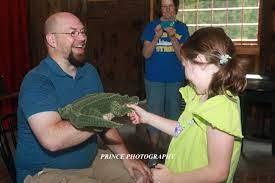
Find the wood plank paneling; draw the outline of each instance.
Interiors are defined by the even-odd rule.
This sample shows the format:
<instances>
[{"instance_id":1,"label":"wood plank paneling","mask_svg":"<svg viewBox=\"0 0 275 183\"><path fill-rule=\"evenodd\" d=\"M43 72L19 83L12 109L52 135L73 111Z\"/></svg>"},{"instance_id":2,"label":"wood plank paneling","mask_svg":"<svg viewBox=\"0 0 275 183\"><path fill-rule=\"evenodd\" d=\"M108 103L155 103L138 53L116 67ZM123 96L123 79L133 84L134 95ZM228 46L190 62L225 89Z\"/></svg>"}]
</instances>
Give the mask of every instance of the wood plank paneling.
<instances>
[{"instance_id":1,"label":"wood plank paneling","mask_svg":"<svg viewBox=\"0 0 275 183\"><path fill-rule=\"evenodd\" d=\"M44 41L44 23L48 16L56 12L61 11L65 11L72 12L80 18L86 17L86 4L87 0L38 0L40 1L34 0L27 0L28 6L28 35L29 39L30 57L30 65L33 67L39 64L40 61L47 55L46 48Z\"/></svg>"},{"instance_id":2,"label":"wood plank paneling","mask_svg":"<svg viewBox=\"0 0 275 183\"><path fill-rule=\"evenodd\" d=\"M106 91L132 95L137 95L142 98L144 96L143 85L143 58L141 52L142 46L139 38L145 25L149 21L148 12L148 2L144 0L135 1L133 0L125 1L95 1L97 2L90 1L88 4L87 14L88 36L88 52L89 58L92 58L92 63L98 68Z\"/></svg>"}]
</instances>

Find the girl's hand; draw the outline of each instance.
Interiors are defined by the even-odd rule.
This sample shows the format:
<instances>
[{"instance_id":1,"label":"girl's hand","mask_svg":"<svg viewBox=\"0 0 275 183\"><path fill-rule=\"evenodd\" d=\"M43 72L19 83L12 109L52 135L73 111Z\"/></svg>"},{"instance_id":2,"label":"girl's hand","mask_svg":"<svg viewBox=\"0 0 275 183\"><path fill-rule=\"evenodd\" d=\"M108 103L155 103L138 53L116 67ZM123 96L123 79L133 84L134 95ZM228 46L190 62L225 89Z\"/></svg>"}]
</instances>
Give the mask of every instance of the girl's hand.
<instances>
[{"instance_id":1,"label":"girl's hand","mask_svg":"<svg viewBox=\"0 0 275 183\"><path fill-rule=\"evenodd\" d=\"M130 108L134 110L133 111L127 114L130 118L130 119L134 125L135 124L146 123L148 120L148 116L147 118L148 112L143 109L142 108L138 106L133 104L128 104L130 105L126 105Z\"/></svg>"},{"instance_id":2,"label":"girl's hand","mask_svg":"<svg viewBox=\"0 0 275 183\"><path fill-rule=\"evenodd\" d=\"M151 169L152 173L152 175L153 183L165 183L172 182L172 176L173 176L172 172L170 172L166 166L162 164L157 164L155 168Z\"/></svg>"}]
</instances>

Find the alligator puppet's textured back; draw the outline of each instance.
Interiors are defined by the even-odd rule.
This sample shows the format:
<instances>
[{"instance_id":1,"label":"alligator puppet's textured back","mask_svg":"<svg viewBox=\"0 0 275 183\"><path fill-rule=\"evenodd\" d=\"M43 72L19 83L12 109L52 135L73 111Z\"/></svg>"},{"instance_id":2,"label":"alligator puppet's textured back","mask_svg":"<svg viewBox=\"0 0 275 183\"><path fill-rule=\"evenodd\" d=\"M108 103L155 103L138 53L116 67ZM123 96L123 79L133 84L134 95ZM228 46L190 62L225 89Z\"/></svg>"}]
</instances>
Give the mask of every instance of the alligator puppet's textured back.
<instances>
[{"instance_id":1,"label":"alligator puppet's textured back","mask_svg":"<svg viewBox=\"0 0 275 183\"><path fill-rule=\"evenodd\" d=\"M125 104L133 104L138 103L139 99L137 96L130 97L126 95L122 95L113 93L95 93L93 94L89 94L81 98L74 101L73 103L69 104L62 108L59 108L58 111L62 119L68 120L77 128L91 128L99 130L103 128L117 128L122 126L124 124L117 123L111 120L112 118L117 117L121 117L127 114L131 110Z\"/></svg>"}]
</instances>

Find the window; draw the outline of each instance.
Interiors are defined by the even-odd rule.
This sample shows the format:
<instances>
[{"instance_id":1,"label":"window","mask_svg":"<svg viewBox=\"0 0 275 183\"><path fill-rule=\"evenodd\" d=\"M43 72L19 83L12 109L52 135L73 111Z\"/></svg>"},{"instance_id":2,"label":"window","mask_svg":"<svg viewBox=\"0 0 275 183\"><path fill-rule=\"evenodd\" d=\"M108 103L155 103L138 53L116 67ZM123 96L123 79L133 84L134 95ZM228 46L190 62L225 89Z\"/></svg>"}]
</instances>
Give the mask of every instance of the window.
<instances>
[{"instance_id":1,"label":"window","mask_svg":"<svg viewBox=\"0 0 275 183\"><path fill-rule=\"evenodd\" d=\"M180 0L180 5L178 13L176 18L187 24L189 28L190 34L191 34L196 30L203 27L211 26L215 26L222 27L235 43L240 44L244 44L253 45L258 44L258 36L259 14L260 0Z\"/></svg>"}]
</instances>

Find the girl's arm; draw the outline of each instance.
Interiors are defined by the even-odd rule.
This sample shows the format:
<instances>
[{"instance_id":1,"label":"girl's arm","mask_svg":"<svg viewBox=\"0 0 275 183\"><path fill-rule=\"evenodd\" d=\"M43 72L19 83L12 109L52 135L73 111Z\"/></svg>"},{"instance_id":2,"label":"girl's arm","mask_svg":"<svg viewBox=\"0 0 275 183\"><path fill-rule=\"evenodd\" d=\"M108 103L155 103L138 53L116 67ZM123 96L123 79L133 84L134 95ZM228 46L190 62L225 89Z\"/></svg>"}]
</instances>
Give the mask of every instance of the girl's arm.
<instances>
[{"instance_id":1,"label":"girl's arm","mask_svg":"<svg viewBox=\"0 0 275 183\"><path fill-rule=\"evenodd\" d=\"M129 114L128 115L133 123L135 124L144 123L148 124L162 131L167 134L172 135L170 136L175 136L175 129L177 125L178 122L173 120L167 119L146 111L140 107L136 105L127 105L134 110Z\"/></svg>"},{"instance_id":2,"label":"girl's arm","mask_svg":"<svg viewBox=\"0 0 275 183\"><path fill-rule=\"evenodd\" d=\"M164 165L157 165L155 169L151 172L153 173L153 178L154 182L165 182L178 183L182 182L195 183L205 183L222 182L227 179L229 173L234 141L234 137L226 133L216 129L209 127L207 131L208 155L208 165L204 167L197 169L193 171L182 173L173 173L168 170Z\"/></svg>"}]
</instances>

